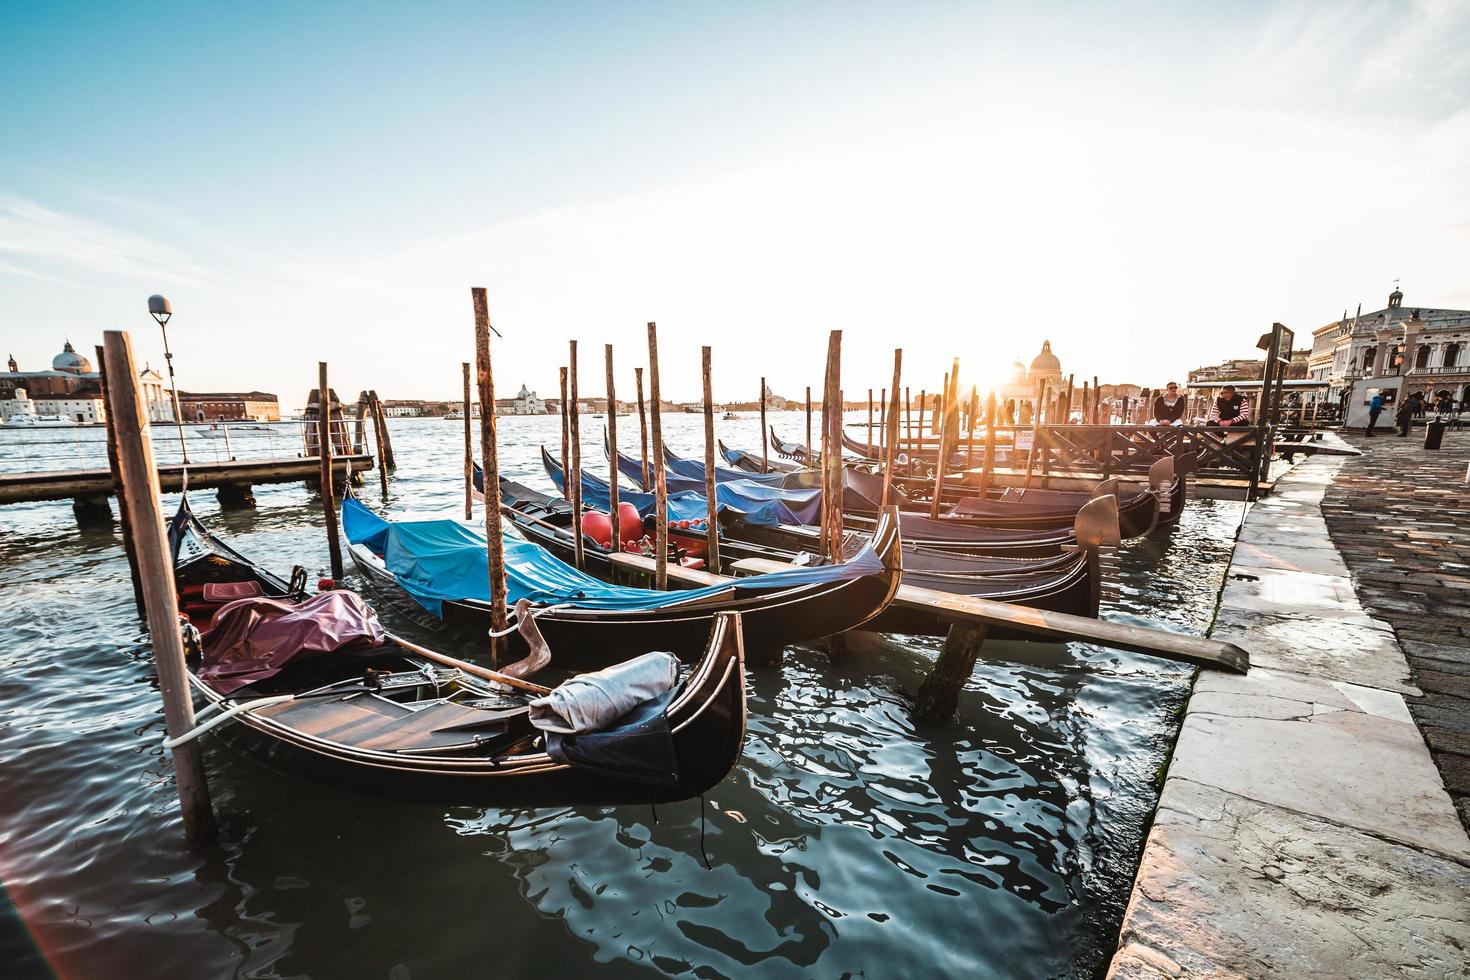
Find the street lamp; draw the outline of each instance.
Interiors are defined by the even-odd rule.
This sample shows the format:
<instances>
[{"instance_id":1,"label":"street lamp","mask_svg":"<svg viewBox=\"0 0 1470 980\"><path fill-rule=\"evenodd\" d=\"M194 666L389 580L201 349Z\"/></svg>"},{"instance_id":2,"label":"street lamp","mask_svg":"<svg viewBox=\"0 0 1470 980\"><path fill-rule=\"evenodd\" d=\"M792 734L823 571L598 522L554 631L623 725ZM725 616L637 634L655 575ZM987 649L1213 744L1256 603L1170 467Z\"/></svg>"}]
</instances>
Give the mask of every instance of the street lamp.
<instances>
[{"instance_id":1,"label":"street lamp","mask_svg":"<svg viewBox=\"0 0 1470 980\"><path fill-rule=\"evenodd\" d=\"M165 351L165 357L169 376L174 414L179 436L183 463L187 466L190 461L188 456L181 411L171 354L168 343L166 326L172 315L171 306L167 298L160 294L155 294L148 297L148 311L161 327Z\"/></svg>"}]
</instances>

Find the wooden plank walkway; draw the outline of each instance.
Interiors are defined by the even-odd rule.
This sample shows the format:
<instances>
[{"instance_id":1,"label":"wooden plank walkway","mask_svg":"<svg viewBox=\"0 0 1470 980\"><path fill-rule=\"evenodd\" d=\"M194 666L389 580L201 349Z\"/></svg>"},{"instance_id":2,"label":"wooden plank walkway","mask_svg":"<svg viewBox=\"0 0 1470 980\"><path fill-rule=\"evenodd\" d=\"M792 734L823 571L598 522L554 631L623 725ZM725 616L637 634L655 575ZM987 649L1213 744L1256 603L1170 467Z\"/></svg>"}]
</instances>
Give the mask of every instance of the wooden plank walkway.
<instances>
[{"instance_id":1,"label":"wooden plank walkway","mask_svg":"<svg viewBox=\"0 0 1470 980\"><path fill-rule=\"evenodd\" d=\"M100 469L0 474L0 505L25 502L77 498L100 498L113 495L113 486L109 469ZM314 456L292 459L195 463L188 466L188 484L191 489L212 488L224 485L252 485L316 480L320 472L320 459ZM349 463L354 474L372 469L374 462L369 454L333 457L334 474L344 475ZM158 467L161 487L164 492L177 492L183 488L183 466L176 465Z\"/></svg>"}]
</instances>

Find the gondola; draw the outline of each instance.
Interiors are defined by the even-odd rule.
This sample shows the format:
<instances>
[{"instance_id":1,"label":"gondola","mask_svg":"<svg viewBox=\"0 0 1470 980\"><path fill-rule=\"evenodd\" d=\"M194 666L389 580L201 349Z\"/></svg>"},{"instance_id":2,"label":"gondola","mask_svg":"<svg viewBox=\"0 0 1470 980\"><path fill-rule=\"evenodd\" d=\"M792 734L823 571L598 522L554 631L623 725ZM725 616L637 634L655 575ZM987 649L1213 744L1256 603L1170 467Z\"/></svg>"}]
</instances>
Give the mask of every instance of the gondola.
<instances>
[{"instance_id":1,"label":"gondola","mask_svg":"<svg viewBox=\"0 0 1470 980\"><path fill-rule=\"evenodd\" d=\"M1079 522L1092 521L1090 546L1072 549L1047 558L1025 559L959 555L903 546L902 584L954 595L968 595L1075 615L1096 616L1103 569L1096 548L1117 542L1116 523L1078 515ZM571 505L561 497L548 495L503 478L500 484L504 513L523 534L565 559L573 552ZM726 563L752 558L791 562L802 549L814 553L817 542L793 535L784 541L774 536L764 545L721 537L721 559ZM928 611L891 606L860 628L875 631L942 635L948 626ZM608 575L614 571L606 546L584 536L585 566L596 575ZM851 556L860 546L861 536L850 533L844 542L844 552Z\"/></svg>"},{"instance_id":2,"label":"gondola","mask_svg":"<svg viewBox=\"0 0 1470 980\"><path fill-rule=\"evenodd\" d=\"M1075 513L1050 527L1020 530L988 527L950 518L932 519L916 511L899 512L899 531L904 542L931 550L962 554L1025 558L1051 556L1074 542L1071 523ZM802 538L814 542L821 499L801 490L794 499L766 489L757 497L736 485L717 485L721 525L732 538L758 545L814 550L815 544L801 544ZM872 533L880 508L868 494L881 498L881 481L876 492L864 482L868 474L848 471L854 483L844 501L844 521L847 529ZM668 508L670 519L699 520L708 516L702 481L674 480L673 486L699 488L670 490ZM608 506L609 490L607 480L582 470L583 502L604 512ZM545 471L559 491L567 485L561 465L543 446L542 459ZM653 512L654 495L622 489L619 499L633 502L645 518ZM872 510L847 508L847 503L857 501Z\"/></svg>"},{"instance_id":3,"label":"gondola","mask_svg":"<svg viewBox=\"0 0 1470 980\"><path fill-rule=\"evenodd\" d=\"M504 537L511 602L525 595L535 604L538 627L565 663L580 669L595 669L651 649L666 650L688 660L700 651L712 620L720 612L742 613L745 649L765 656L786 646L854 629L886 608L897 589L901 570L899 529L894 515L881 517L872 541L843 566L798 569L697 589L667 592L607 584L566 564L534 542L508 535ZM422 623L472 638L483 638L489 625L490 608L483 530L458 520L386 521L349 496L342 502L343 525L353 563L385 600Z\"/></svg>"},{"instance_id":4,"label":"gondola","mask_svg":"<svg viewBox=\"0 0 1470 980\"><path fill-rule=\"evenodd\" d=\"M1008 487L995 498L963 498L946 509L946 518L992 527L1024 528L1054 526L1055 522L1075 513L1090 500L1106 492L1117 496L1121 534L1126 539L1145 536L1158 525L1178 522L1187 498L1185 471L1193 466L1193 456L1180 457L1176 472L1176 457L1164 456L1150 466L1146 484L1130 492L1124 490L1116 478L1104 481L1090 492Z\"/></svg>"},{"instance_id":5,"label":"gondola","mask_svg":"<svg viewBox=\"0 0 1470 980\"><path fill-rule=\"evenodd\" d=\"M800 465L768 454L764 466L760 458L751 453L727 447L721 439L717 443L721 455L729 465L737 469L753 473L786 472L794 472L805 468Z\"/></svg>"},{"instance_id":6,"label":"gondola","mask_svg":"<svg viewBox=\"0 0 1470 980\"><path fill-rule=\"evenodd\" d=\"M194 516L185 497L169 528L181 605L203 628L222 620L221 628L207 632L188 674L202 729L230 721L217 729L229 741L277 769L371 793L447 805L541 805L664 802L699 796L722 781L740 758L745 735L746 707L740 617L734 613L714 616L699 658L668 692L631 710L604 730L571 737L545 733L530 722L530 707L492 688L478 667L453 661L381 631L370 610L354 593L332 590L308 597L300 569L289 582L249 561L213 536ZM307 655L281 647L268 675L256 663L219 672L215 639L224 646L241 620L283 610L321 623L323 635L358 637L347 647Z\"/></svg>"}]
</instances>

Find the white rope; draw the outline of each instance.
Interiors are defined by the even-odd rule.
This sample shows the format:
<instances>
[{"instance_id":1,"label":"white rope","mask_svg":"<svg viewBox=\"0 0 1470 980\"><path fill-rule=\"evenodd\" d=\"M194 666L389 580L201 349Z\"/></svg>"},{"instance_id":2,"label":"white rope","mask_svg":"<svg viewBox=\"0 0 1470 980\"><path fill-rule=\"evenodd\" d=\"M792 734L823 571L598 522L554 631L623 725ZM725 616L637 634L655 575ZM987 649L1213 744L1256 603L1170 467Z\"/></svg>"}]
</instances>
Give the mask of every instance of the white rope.
<instances>
[{"instance_id":1,"label":"white rope","mask_svg":"<svg viewBox=\"0 0 1470 980\"><path fill-rule=\"evenodd\" d=\"M209 720L197 725L189 731L175 738L165 737L162 743L163 747L170 750L194 740L206 732L246 711L294 700L295 695L278 695L240 703L232 706Z\"/></svg>"},{"instance_id":2,"label":"white rope","mask_svg":"<svg viewBox=\"0 0 1470 980\"><path fill-rule=\"evenodd\" d=\"M492 630L487 631L487 635L491 638L498 638L506 636L519 630L519 618L513 614L508 617L508 624L506 628L498 631ZM530 614L533 620L551 611L570 607L570 602L534 609Z\"/></svg>"}]
</instances>

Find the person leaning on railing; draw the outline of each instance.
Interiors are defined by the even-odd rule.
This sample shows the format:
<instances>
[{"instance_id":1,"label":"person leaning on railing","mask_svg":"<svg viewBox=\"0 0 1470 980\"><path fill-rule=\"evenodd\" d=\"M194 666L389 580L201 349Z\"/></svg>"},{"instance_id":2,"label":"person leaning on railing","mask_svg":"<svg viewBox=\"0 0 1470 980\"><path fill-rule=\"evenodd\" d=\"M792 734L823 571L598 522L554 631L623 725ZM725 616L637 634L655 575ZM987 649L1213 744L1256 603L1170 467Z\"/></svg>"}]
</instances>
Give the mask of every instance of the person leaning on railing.
<instances>
[{"instance_id":1,"label":"person leaning on railing","mask_svg":"<svg viewBox=\"0 0 1470 980\"><path fill-rule=\"evenodd\" d=\"M1221 388L1220 396L1212 402L1206 424L1212 426L1246 426L1250 424L1248 407L1242 395L1238 394L1233 386L1227 385Z\"/></svg>"},{"instance_id":2,"label":"person leaning on railing","mask_svg":"<svg viewBox=\"0 0 1470 980\"><path fill-rule=\"evenodd\" d=\"M1160 425L1180 425L1187 406L1187 399L1179 394L1177 382L1169 382L1166 387L1166 392L1157 396L1153 401L1152 414L1153 423Z\"/></svg>"}]
</instances>

